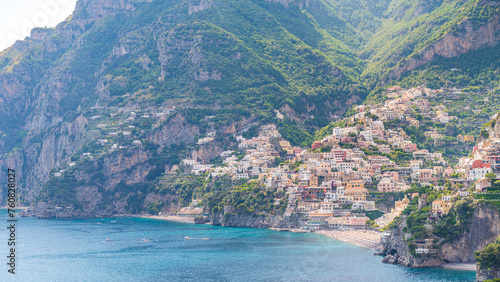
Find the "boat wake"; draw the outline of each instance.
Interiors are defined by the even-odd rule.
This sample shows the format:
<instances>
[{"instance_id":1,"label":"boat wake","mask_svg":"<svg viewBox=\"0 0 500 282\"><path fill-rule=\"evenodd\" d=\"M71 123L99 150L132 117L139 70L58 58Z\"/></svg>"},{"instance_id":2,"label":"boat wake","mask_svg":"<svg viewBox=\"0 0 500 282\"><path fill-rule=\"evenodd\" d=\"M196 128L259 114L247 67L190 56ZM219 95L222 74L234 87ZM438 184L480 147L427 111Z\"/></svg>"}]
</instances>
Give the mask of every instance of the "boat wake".
<instances>
[{"instance_id":1,"label":"boat wake","mask_svg":"<svg viewBox=\"0 0 500 282\"><path fill-rule=\"evenodd\" d=\"M187 236L183 238L185 239L192 240L194 239L201 240L199 239L204 240L208 240L211 238L204 238L206 237L200 238L192 238L188 236Z\"/></svg>"}]
</instances>

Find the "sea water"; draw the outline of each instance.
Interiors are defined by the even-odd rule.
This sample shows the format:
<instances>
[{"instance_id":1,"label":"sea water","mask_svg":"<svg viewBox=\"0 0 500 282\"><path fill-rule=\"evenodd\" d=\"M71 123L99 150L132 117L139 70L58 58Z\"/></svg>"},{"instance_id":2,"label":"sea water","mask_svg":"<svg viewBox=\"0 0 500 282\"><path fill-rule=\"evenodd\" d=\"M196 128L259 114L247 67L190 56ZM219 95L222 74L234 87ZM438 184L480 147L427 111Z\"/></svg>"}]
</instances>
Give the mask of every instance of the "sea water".
<instances>
[{"instance_id":1,"label":"sea water","mask_svg":"<svg viewBox=\"0 0 500 282\"><path fill-rule=\"evenodd\" d=\"M381 263L382 257L373 255L373 250L359 247L317 234L299 234L261 229L235 228L179 223L158 220L131 218L72 220L52 219L18 218L16 225L16 275L8 273L7 259L9 248L7 244L8 231L5 226L0 229L0 281L399 281L475 281L475 272L440 269L413 269ZM7 225L6 211L0 210L0 226Z\"/></svg>"}]
</instances>

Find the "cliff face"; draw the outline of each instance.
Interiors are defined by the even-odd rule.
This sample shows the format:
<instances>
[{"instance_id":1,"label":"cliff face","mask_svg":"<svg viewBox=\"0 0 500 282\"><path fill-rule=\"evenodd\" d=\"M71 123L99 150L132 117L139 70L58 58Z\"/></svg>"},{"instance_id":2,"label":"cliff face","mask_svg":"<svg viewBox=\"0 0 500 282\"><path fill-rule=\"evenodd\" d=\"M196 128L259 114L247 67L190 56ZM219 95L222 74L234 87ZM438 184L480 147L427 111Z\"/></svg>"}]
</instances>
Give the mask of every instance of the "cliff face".
<instances>
[{"instance_id":1,"label":"cliff face","mask_svg":"<svg viewBox=\"0 0 500 282\"><path fill-rule=\"evenodd\" d=\"M33 136L24 148L17 150L13 153L9 154L6 158L0 160L0 167L3 171L9 168L17 170L18 176L19 193L23 195L23 198L29 201L38 195L42 187L49 177L49 172L63 163L69 160L69 157L81 146L85 132L85 126L87 121L83 116L79 116L73 122L62 122L43 135ZM0 174L0 181L6 181L6 174ZM0 198L2 198L2 190L0 190Z\"/></svg>"},{"instance_id":2,"label":"cliff face","mask_svg":"<svg viewBox=\"0 0 500 282\"><path fill-rule=\"evenodd\" d=\"M404 234L403 229L406 225L406 219L402 222L392 231L390 236L385 240L381 254L386 256L383 262L403 265L409 267L434 267L439 265L444 262L449 263L475 263L475 256L474 252L481 250L487 245L495 240L500 234L500 217L498 211L484 203L478 205L474 211L471 226L459 238L452 242L441 244L438 254L434 255L422 255L418 257L411 254L406 241L404 241Z\"/></svg>"},{"instance_id":3,"label":"cliff face","mask_svg":"<svg viewBox=\"0 0 500 282\"><path fill-rule=\"evenodd\" d=\"M273 215L252 215L233 213L217 213L209 215L209 222L213 225L217 225L229 227L238 227L261 228L299 228L306 223L301 221L296 218L289 218L285 219L281 217Z\"/></svg>"},{"instance_id":4,"label":"cliff face","mask_svg":"<svg viewBox=\"0 0 500 282\"><path fill-rule=\"evenodd\" d=\"M496 278L500 277L500 269L492 269L488 270L480 269L478 267L476 274L476 279L478 282L482 282L488 280L492 280Z\"/></svg>"},{"instance_id":5,"label":"cliff face","mask_svg":"<svg viewBox=\"0 0 500 282\"><path fill-rule=\"evenodd\" d=\"M147 175L158 166L162 173L169 168L162 165L164 164L150 164L154 152L148 151L141 146L136 146L112 152L101 157L93 160L90 165L87 162L85 167L81 166L76 166L72 173L77 179L86 181L82 186L77 187L77 200L82 203L83 212L127 213L129 206L127 201L131 196L140 195L140 206L146 207L148 204L158 202L165 202L177 197L170 195L160 195L149 189L137 188L130 191L122 192L116 191L116 187L120 182L124 182L131 187L138 184L148 182ZM181 114L177 114L152 132L148 139L159 146L158 151L166 150L170 145L184 142L188 144L194 143L194 134L198 132L198 128L187 123ZM105 181L94 185L89 185L97 176L101 171ZM207 148L207 153L209 156L213 155Z\"/></svg>"},{"instance_id":6,"label":"cliff face","mask_svg":"<svg viewBox=\"0 0 500 282\"><path fill-rule=\"evenodd\" d=\"M33 29L29 38L24 41L19 41L11 48L17 52L25 52L15 57L6 57L7 66L0 70L0 117L3 121L0 130L10 135L1 137L0 151L11 149L5 147L5 139L11 138L23 130L27 135L22 146L12 153L0 158L0 167L3 171L7 168L15 168L18 173L19 194L28 202L38 195L43 185L49 178L49 172L68 160L82 144L85 133L86 118L79 113L73 114L77 118L65 119L66 112L61 112L57 105L75 91L75 86L79 84L79 77L75 74L72 66L82 42L75 41L89 28L88 24L125 8L133 9L132 1L78 1L76 11L72 20L60 24L54 29ZM0 180L5 181L5 174L0 174ZM0 199L2 199L4 190L0 190ZM90 85L78 85L83 88ZM70 48L74 48L71 52L67 52Z\"/></svg>"},{"instance_id":7,"label":"cliff face","mask_svg":"<svg viewBox=\"0 0 500 282\"><path fill-rule=\"evenodd\" d=\"M301 7L304 6L309 7L309 4L310 0L266 0L266 1L275 3L279 3L287 7L291 4L295 4L301 6Z\"/></svg>"},{"instance_id":8,"label":"cliff face","mask_svg":"<svg viewBox=\"0 0 500 282\"><path fill-rule=\"evenodd\" d=\"M419 54L410 58L401 65L397 66L389 75L389 77L398 77L405 73L413 70L440 57L456 57L463 54L489 46L495 46L500 40L500 15L496 15L492 20L480 26L475 26L470 19L464 20L456 26L455 32L446 33L443 38L429 46L424 48L417 53Z\"/></svg>"},{"instance_id":9,"label":"cliff face","mask_svg":"<svg viewBox=\"0 0 500 282\"><path fill-rule=\"evenodd\" d=\"M471 226L466 233L457 240L453 242L444 244L441 248L441 254L444 261L449 262L475 262L474 252L481 250L487 245L495 240L500 234L500 215L495 209L485 204L480 204L475 210Z\"/></svg>"},{"instance_id":10,"label":"cliff face","mask_svg":"<svg viewBox=\"0 0 500 282\"><path fill-rule=\"evenodd\" d=\"M167 123L163 125L151 135L148 139L162 148L167 148L174 144L178 144L182 143L186 144L190 144L194 142L194 137L199 135L199 128L188 123L183 115L177 114Z\"/></svg>"},{"instance_id":11,"label":"cliff face","mask_svg":"<svg viewBox=\"0 0 500 282\"><path fill-rule=\"evenodd\" d=\"M488 132L488 137L491 138L499 138L500 136L500 114L499 116L498 113L493 116L492 123L495 123L490 127L486 128L486 129Z\"/></svg>"},{"instance_id":12,"label":"cliff face","mask_svg":"<svg viewBox=\"0 0 500 282\"><path fill-rule=\"evenodd\" d=\"M19 177L19 191L28 204L34 199L48 180L52 171L70 163L79 149L93 146L100 139L110 139L108 130L89 123L92 116L105 116L111 128L125 122L112 119L111 113L124 114L120 109L147 110L156 114L173 105L179 108L207 108L213 110L209 115L217 115L219 110L242 108L249 113L269 101L280 107L280 99L293 98L298 91L293 85L321 89L304 96L307 104L313 103L312 94L328 95L332 101L339 97L358 101L367 91L361 87L354 89L358 81L334 81L322 78L332 70L340 70L333 53L349 58L347 49L332 53L330 48L315 52L301 40L295 40L288 28L288 20L277 18L268 13L269 3L244 0L236 4L229 1L192 0L159 1L145 0L79 0L73 15L53 29L35 28L27 40L19 41L0 55L0 169L9 168L16 169ZM202 115L195 120L176 114L168 123L160 124L140 142L148 141L160 146L159 152L180 144L191 146L200 134ZM203 124L205 129L215 130L227 135L235 133L247 123L248 115L237 112L243 116L232 115L215 126ZM223 144L202 145L184 156L191 155L205 163L222 152ZM348 106L344 101L329 102L328 110L344 112ZM287 1L279 1L286 6L297 5L305 8L310 1ZM312 78L305 78L301 69L305 64L307 69L316 69ZM145 165L142 172L136 174L136 182L142 181L147 170L154 169ZM295 10L275 5L272 10L280 9L292 17ZM80 199L84 199L93 186L89 186L78 193ZM115 184L122 176L130 182L126 172L110 181ZM119 166L131 161L124 156ZM4 191L0 191L0 201L4 200ZM328 44L343 45L328 39ZM0 181L5 181L5 175L1 174ZM138 132L152 128L138 128ZM250 29L242 28L243 22ZM275 55L281 52L285 57Z\"/></svg>"},{"instance_id":13,"label":"cliff face","mask_svg":"<svg viewBox=\"0 0 500 282\"><path fill-rule=\"evenodd\" d=\"M403 228L406 227L406 217L391 233L390 236L383 241L383 248L381 254L385 256L383 260L384 263L397 264L402 265L408 267L421 268L430 267L434 267L442 264L442 260L436 257L429 257L425 256L417 257L412 255L408 247L408 243L404 241L404 235Z\"/></svg>"},{"instance_id":14,"label":"cliff face","mask_svg":"<svg viewBox=\"0 0 500 282\"><path fill-rule=\"evenodd\" d=\"M383 27L381 18L365 18L357 27L350 24L364 12L344 1L283 0L251 1L176 0L170 1L135 0L79 0L72 16L54 29L34 29L29 38L0 53L0 169L13 168L18 172L20 193L27 203L32 202L55 170L65 168L72 160L81 157L81 150L97 145L103 138L118 142L110 133L137 131L142 139L116 145L127 148L135 141L158 145L158 155L180 144L191 146L181 157L191 156L205 163L217 156L229 142L195 146L195 138L210 129L227 136L242 129L250 115L267 120L266 113L282 107L290 119L311 127L323 126L336 115L340 115L367 96L367 87L358 79L365 65L358 57L358 49L370 38L358 39L365 34L381 34L376 30ZM481 26L473 26L469 20L463 21L454 33L450 33L433 45L423 49L420 56L401 68L395 75L414 68L438 56L455 56L498 42L498 16ZM178 156L164 155L155 159L151 151L146 156L123 153L121 157L104 155L110 153L101 147L96 154L110 166L105 173L111 187L123 180L128 184L139 183L153 170L158 178L163 164ZM133 130L126 128L125 108L154 115L171 112L174 105L179 109L194 108L193 116L173 115L167 124L158 122L153 128L145 122ZM97 186L87 185L78 192L78 198L87 203L90 210L106 199L89 198ZM425 16L439 1L421 1L412 16ZM102 128L91 121L94 116L102 116L106 123ZM207 115L218 121L216 126L209 124ZM496 1L482 1L481 5L496 5ZM362 26L372 26L367 33ZM0 190L0 202L5 198ZM122 114L121 120L112 117ZM130 173L132 162L136 168ZM4 173L0 181L6 181Z\"/></svg>"}]
</instances>

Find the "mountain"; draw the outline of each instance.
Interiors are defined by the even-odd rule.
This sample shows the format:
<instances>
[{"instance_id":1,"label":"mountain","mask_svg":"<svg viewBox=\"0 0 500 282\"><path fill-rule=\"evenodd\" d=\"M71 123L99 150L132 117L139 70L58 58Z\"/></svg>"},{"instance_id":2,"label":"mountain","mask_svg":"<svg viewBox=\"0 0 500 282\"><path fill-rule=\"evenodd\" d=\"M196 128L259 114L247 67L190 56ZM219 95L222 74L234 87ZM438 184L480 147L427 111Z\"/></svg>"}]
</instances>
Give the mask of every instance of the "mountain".
<instances>
[{"instance_id":1,"label":"mountain","mask_svg":"<svg viewBox=\"0 0 500 282\"><path fill-rule=\"evenodd\" d=\"M401 77L416 69L423 71L442 67L441 72L447 72L451 69L460 69L466 73L471 70L471 56L466 55L478 50L488 50L481 55L475 54L475 61L479 66L486 65L490 71L490 65L497 62L495 54L497 49L491 47L495 47L499 39L499 1L449 1L437 0L435 1L393 1L386 12L387 20L384 27L370 41L364 48L361 56L368 59L368 65L363 74L366 80L371 81L378 79L388 79ZM483 74L483 70L474 69L469 81L457 82L461 87ZM449 79L451 84L457 84L456 80ZM424 79L420 79L420 83L427 81ZM447 61L446 58L455 58ZM498 70L493 68L494 73ZM428 85L436 87L439 85Z\"/></svg>"},{"instance_id":2,"label":"mountain","mask_svg":"<svg viewBox=\"0 0 500 282\"><path fill-rule=\"evenodd\" d=\"M410 85L426 83L436 87L485 83L494 86L498 83L497 54L499 5L497 1L315 0L223 0L219 1L205 0L79 0L74 13L54 29L37 28L23 41L19 41L0 54L0 167L17 169L21 199L25 203L44 201L94 210L131 211L132 205L141 208L154 200L174 202L185 183L196 183L188 179L171 189L174 194L154 192L164 172L170 172L185 156L194 156L204 164L216 158L219 153L236 144L232 135L250 129L257 123L276 123L281 134L296 145L312 142L314 131L332 121L380 87L396 82ZM216 139L211 143L198 145L197 141L213 133ZM468 64L471 54L478 63L485 63L486 69ZM285 115L284 120L276 119L276 110ZM458 70L445 75L436 71L449 72L450 67ZM0 175L0 181L6 181L6 175Z\"/></svg>"}]
</instances>

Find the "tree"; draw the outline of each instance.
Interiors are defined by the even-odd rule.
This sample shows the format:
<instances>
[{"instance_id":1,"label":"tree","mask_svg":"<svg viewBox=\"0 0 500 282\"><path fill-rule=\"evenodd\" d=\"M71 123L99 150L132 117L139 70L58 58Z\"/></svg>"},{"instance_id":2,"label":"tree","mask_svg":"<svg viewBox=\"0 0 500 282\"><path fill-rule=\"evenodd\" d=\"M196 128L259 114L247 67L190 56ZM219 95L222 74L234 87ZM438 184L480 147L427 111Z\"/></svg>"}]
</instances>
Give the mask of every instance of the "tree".
<instances>
[{"instance_id":1,"label":"tree","mask_svg":"<svg viewBox=\"0 0 500 282\"><path fill-rule=\"evenodd\" d=\"M426 238L427 234L425 227L421 226L415 226L410 229L410 233L414 236L415 239L422 239Z\"/></svg>"},{"instance_id":2,"label":"tree","mask_svg":"<svg viewBox=\"0 0 500 282\"><path fill-rule=\"evenodd\" d=\"M491 180L497 179L496 178L496 174L492 173L488 173L484 176L487 178Z\"/></svg>"},{"instance_id":3,"label":"tree","mask_svg":"<svg viewBox=\"0 0 500 282\"><path fill-rule=\"evenodd\" d=\"M475 256L478 263L480 269L486 269L495 267L500 267L500 237L495 240L496 241L486 246L483 250L475 252Z\"/></svg>"}]
</instances>

